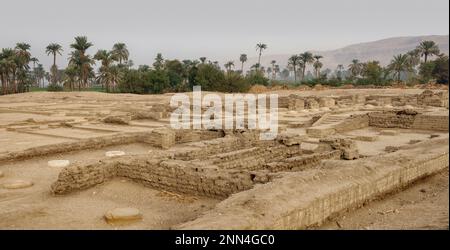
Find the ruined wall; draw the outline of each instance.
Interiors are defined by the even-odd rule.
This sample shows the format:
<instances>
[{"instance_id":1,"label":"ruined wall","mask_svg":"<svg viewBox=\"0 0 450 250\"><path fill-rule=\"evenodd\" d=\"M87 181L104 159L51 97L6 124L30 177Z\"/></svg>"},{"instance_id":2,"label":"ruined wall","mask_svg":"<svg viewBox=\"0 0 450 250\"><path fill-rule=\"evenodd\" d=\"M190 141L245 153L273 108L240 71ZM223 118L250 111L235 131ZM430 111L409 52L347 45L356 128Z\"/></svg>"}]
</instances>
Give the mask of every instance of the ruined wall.
<instances>
[{"instance_id":1,"label":"ruined wall","mask_svg":"<svg viewBox=\"0 0 450 250\"><path fill-rule=\"evenodd\" d=\"M88 188L116 177L124 177L153 188L194 195L206 196L216 198L225 198L233 193L249 189L256 183L264 182L269 180L268 174L233 170L222 170L212 167L198 166L192 163L164 158L150 158L147 156L142 156L136 157L127 156L118 158L105 160L85 165L77 165L64 168L59 175L57 180L52 184L51 189L52 193L57 194L64 194Z\"/></svg>"},{"instance_id":2,"label":"ruined wall","mask_svg":"<svg viewBox=\"0 0 450 250\"><path fill-rule=\"evenodd\" d=\"M236 194L216 205L216 207L202 216L192 221L179 225L176 229L300 229L319 224L334 214L362 205L366 201L376 198L386 193L403 187L414 181L426 176L440 171L449 165L448 139L439 139L416 144L410 149L400 151L382 156L351 161L325 161L320 168L299 172L286 174L284 177L275 179L267 184L256 186L252 189Z\"/></svg>"},{"instance_id":3,"label":"ruined wall","mask_svg":"<svg viewBox=\"0 0 450 250\"><path fill-rule=\"evenodd\" d=\"M430 130L443 131L449 131L449 116L439 115L431 115L421 114L416 116L411 128L416 129Z\"/></svg>"},{"instance_id":4,"label":"ruined wall","mask_svg":"<svg viewBox=\"0 0 450 250\"><path fill-rule=\"evenodd\" d=\"M334 150L327 152L310 154L286 158L276 162L272 162L265 164L263 168L271 172L292 171L302 171L318 165L322 160L331 159L340 159L342 154L340 150Z\"/></svg>"},{"instance_id":5,"label":"ruined wall","mask_svg":"<svg viewBox=\"0 0 450 250\"><path fill-rule=\"evenodd\" d=\"M395 111L375 112L368 114L369 118L369 125L374 127L387 128L411 128L415 120L417 112L412 110L403 110L399 111Z\"/></svg>"},{"instance_id":6,"label":"ruined wall","mask_svg":"<svg viewBox=\"0 0 450 250\"><path fill-rule=\"evenodd\" d=\"M0 162L4 161L13 160L18 160L30 158L40 156L81 150L90 149L96 149L105 147L109 146L127 144L131 143L140 142L142 138L148 136L148 133L144 132L131 132L127 133L120 133L113 135L92 138L84 139L73 142L69 142L40 146L27 149L19 152L3 153L0 154Z\"/></svg>"},{"instance_id":7,"label":"ruined wall","mask_svg":"<svg viewBox=\"0 0 450 250\"><path fill-rule=\"evenodd\" d=\"M369 126L369 119L368 115L364 114L365 115L353 115L346 119L342 122L334 126L335 131L340 133L358 129L364 128Z\"/></svg>"}]
</instances>

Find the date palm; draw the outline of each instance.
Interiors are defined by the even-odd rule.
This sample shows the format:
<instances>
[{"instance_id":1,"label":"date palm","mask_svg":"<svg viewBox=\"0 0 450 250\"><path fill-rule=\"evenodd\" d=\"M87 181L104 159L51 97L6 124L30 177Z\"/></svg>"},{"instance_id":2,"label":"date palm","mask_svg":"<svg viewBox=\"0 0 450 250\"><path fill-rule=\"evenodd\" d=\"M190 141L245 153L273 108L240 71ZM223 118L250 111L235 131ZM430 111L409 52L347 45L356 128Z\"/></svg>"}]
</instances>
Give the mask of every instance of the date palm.
<instances>
[{"instance_id":1,"label":"date palm","mask_svg":"<svg viewBox=\"0 0 450 250\"><path fill-rule=\"evenodd\" d=\"M129 52L125 43L117 43L113 45L112 53L119 62L119 66L120 64L121 66L123 61L127 61L129 57Z\"/></svg>"},{"instance_id":2,"label":"date palm","mask_svg":"<svg viewBox=\"0 0 450 250\"><path fill-rule=\"evenodd\" d=\"M89 76L89 72L93 69L91 69L91 65L93 64L93 60L87 55L86 54L87 49L88 49L94 45L88 41L86 36L77 36L74 43L69 46L75 50L71 54L71 61L75 63L78 67L78 69L80 72L80 78L79 91L81 88L81 82L86 88L87 84L87 80Z\"/></svg>"},{"instance_id":3,"label":"date palm","mask_svg":"<svg viewBox=\"0 0 450 250\"><path fill-rule=\"evenodd\" d=\"M435 55L439 55L440 53L440 51L438 45L433 41L422 41L417 48L420 52L422 57L423 55L424 59L424 62L427 63L427 60L429 56Z\"/></svg>"},{"instance_id":4,"label":"date palm","mask_svg":"<svg viewBox=\"0 0 450 250\"><path fill-rule=\"evenodd\" d=\"M232 61L228 61L228 62L224 64L225 69L226 67L227 72L230 72L232 68L233 66L234 68L234 62Z\"/></svg>"},{"instance_id":5,"label":"date palm","mask_svg":"<svg viewBox=\"0 0 450 250\"><path fill-rule=\"evenodd\" d=\"M275 68L276 60L272 60L271 62L272 68L271 67L272 72L271 70L272 74L272 81L275 77L275 69L274 71Z\"/></svg>"},{"instance_id":6,"label":"date palm","mask_svg":"<svg viewBox=\"0 0 450 250\"><path fill-rule=\"evenodd\" d=\"M26 73L29 68L28 64L29 64L31 58L31 54L29 51L31 47L29 44L25 43L17 43L15 49L15 55L13 59L15 62L16 68L13 68L13 77L14 93L17 93L19 89L18 88L18 83L16 79L23 85L26 78Z\"/></svg>"},{"instance_id":7,"label":"date palm","mask_svg":"<svg viewBox=\"0 0 450 250\"><path fill-rule=\"evenodd\" d=\"M323 65L321 61L320 63L320 59L324 57L320 55L315 55L314 57L315 61L313 65L314 68L316 73L316 77L317 79L320 78L320 70Z\"/></svg>"},{"instance_id":8,"label":"date palm","mask_svg":"<svg viewBox=\"0 0 450 250\"><path fill-rule=\"evenodd\" d=\"M56 60L57 54L61 55L62 50L63 52L62 46L56 43L51 43L46 47L46 51L47 55L53 55L53 66L51 67L52 77L52 82L54 85L57 81L57 71Z\"/></svg>"},{"instance_id":9,"label":"date palm","mask_svg":"<svg viewBox=\"0 0 450 250\"><path fill-rule=\"evenodd\" d=\"M350 72L353 78L356 77L361 74L361 73L363 66L358 59L353 59L351 64L348 65L348 69Z\"/></svg>"},{"instance_id":10,"label":"date palm","mask_svg":"<svg viewBox=\"0 0 450 250\"><path fill-rule=\"evenodd\" d=\"M299 65L301 61L301 59L299 55L292 55L288 60L288 66L292 67L294 74L294 83L296 82L297 78L297 68Z\"/></svg>"},{"instance_id":11,"label":"date palm","mask_svg":"<svg viewBox=\"0 0 450 250\"><path fill-rule=\"evenodd\" d=\"M258 59L258 63L257 64L259 69L261 56L262 55L262 51L268 48L266 44L262 43L258 43L256 46L256 49L259 53Z\"/></svg>"},{"instance_id":12,"label":"date palm","mask_svg":"<svg viewBox=\"0 0 450 250\"><path fill-rule=\"evenodd\" d=\"M99 69L99 74L97 79L105 86L106 92L110 92L110 84L112 84L114 79L113 78L114 74L113 64L117 59L117 57L115 53L104 50L98 50L98 52L94 55L94 59L100 61L101 65Z\"/></svg>"},{"instance_id":13,"label":"date palm","mask_svg":"<svg viewBox=\"0 0 450 250\"><path fill-rule=\"evenodd\" d=\"M401 54L394 56L387 68L389 71L393 71L394 73L394 78L395 76L397 77L397 81L400 82L401 80L401 73L406 71L410 71L411 69L411 65L408 59L408 55L406 54Z\"/></svg>"},{"instance_id":14,"label":"date palm","mask_svg":"<svg viewBox=\"0 0 450 250\"><path fill-rule=\"evenodd\" d=\"M314 58L311 52L305 52L299 55L300 61L300 63L302 67L302 82L304 79L306 68L307 65L312 63L314 62Z\"/></svg>"},{"instance_id":15,"label":"date palm","mask_svg":"<svg viewBox=\"0 0 450 250\"><path fill-rule=\"evenodd\" d=\"M240 59L239 59L241 63L241 74L243 74L244 63L247 61L247 55L245 54L241 54L240 57Z\"/></svg>"}]
</instances>

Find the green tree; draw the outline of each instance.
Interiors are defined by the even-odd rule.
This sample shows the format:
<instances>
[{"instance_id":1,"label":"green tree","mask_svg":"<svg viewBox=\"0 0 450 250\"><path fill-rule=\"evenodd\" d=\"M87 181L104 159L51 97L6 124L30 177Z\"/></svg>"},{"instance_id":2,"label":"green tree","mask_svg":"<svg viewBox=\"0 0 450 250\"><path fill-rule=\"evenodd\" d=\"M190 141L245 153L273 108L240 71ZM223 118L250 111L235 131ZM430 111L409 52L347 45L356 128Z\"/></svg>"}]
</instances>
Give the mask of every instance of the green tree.
<instances>
[{"instance_id":1,"label":"green tree","mask_svg":"<svg viewBox=\"0 0 450 250\"><path fill-rule=\"evenodd\" d=\"M315 55L314 58L315 60L313 66L315 70L316 79L319 79L320 77L320 71L323 65L321 61L320 63L320 59L324 57L320 55Z\"/></svg>"},{"instance_id":2,"label":"green tree","mask_svg":"<svg viewBox=\"0 0 450 250\"><path fill-rule=\"evenodd\" d=\"M268 46L266 44L262 43L258 43L256 46L256 50L257 50L259 54L258 57L257 69L259 69L260 65L261 65L260 62L261 57L262 53L262 51L268 48Z\"/></svg>"},{"instance_id":3,"label":"green tree","mask_svg":"<svg viewBox=\"0 0 450 250\"><path fill-rule=\"evenodd\" d=\"M247 55L245 54L241 54L240 57L240 59L239 59L241 63L241 72L243 75L244 64L247 60Z\"/></svg>"},{"instance_id":4,"label":"green tree","mask_svg":"<svg viewBox=\"0 0 450 250\"><path fill-rule=\"evenodd\" d=\"M429 56L434 55L439 55L440 51L438 45L433 41L422 41L417 48L420 52L422 57L423 55L424 59L424 62L427 63L427 60Z\"/></svg>"},{"instance_id":5,"label":"green tree","mask_svg":"<svg viewBox=\"0 0 450 250\"><path fill-rule=\"evenodd\" d=\"M397 79L397 83L401 81L401 73L404 72L408 72L411 70L411 66L408 55L406 54L401 54L394 56L394 57L388 66L388 69L394 72L394 78L396 75Z\"/></svg>"},{"instance_id":6,"label":"green tree","mask_svg":"<svg viewBox=\"0 0 450 250\"><path fill-rule=\"evenodd\" d=\"M300 61L301 66L302 64L302 76L301 80L303 81L304 79L306 68L307 65L312 63L314 62L314 58L311 52L305 52L299 55Z\"/></svg>"},{"instance_id":7,"label":"green tree","mask_svg":"<svg viewBox=\"0 0 450 250\"><path fill-rule=\"evenodd\" d=\"M348 65L348 69L350 72L352 78L356 78L360 75L362 71L363 65L358 59L353 59L351 64Z\"/></svg>"},{"instance_id":8,"label":"green tree","mask_svg":"<svg viewBox=\"0 0 450 250\"><path fill-rule=\"evenodd\" d=\"M129 52L125 43L117 43L113 45L112 51L111 51L113 56L118 60L120 66L121 64L122 66L122 62L127 61L129 57Z\"/></svg>"},{"instance_id":9,"label":"green tree","mask_svg":"<svg viewBox=\"0 0 450 250\"><path fill-rule=\"evenodd\" d=\"M57 71L56 58L57 54L61 55L62 50L63 52L62 46L56 43L51 43L46 47L46 51L47 55L53 55L53 64L51 68L52 76L52 83L55 84L56 84L57 80Z\"/></svg>"},{"instance_id":10,"label":"green tree","mask_svg":"<svg viewBox=\"0 0 450 250\"><path fill-rule=\"evenodd\" d=\"M86 52L89 48L94 45L88 41L86 36L75 36L75 42L70 45L71 48L75 50L71 54L70 58L70 62L78 66L79 73L80 75L79 90L81 90L81 84L83 87L87 87L87 83L89 76L89 74L92 70L92 66L94 63L92 59Z\"/></svg>"},{"instance_id":11,"label":"green tree","mask_svg":"<svg viewBox=\"0 0 450 250\"><path fill-rule=\"evenodd\" d=\"M435 78L437 83L444 84L449 84L449 57L447 56L441 56L435 60L434 63L434 67L432 72L433 78Z\"/></svg>"},{"instance_id":12,"label":"green tree","mask_svg":"<svg viewBox=\"0 0 450 250\"><path fill-rule=\"evenodd\" d=\"M301 61L301 59L299 55L292 55L288 60L288 65L292 67L294 74L294 84L297 80L297 68L299 65Z\"/></svg>"}]
</instances>

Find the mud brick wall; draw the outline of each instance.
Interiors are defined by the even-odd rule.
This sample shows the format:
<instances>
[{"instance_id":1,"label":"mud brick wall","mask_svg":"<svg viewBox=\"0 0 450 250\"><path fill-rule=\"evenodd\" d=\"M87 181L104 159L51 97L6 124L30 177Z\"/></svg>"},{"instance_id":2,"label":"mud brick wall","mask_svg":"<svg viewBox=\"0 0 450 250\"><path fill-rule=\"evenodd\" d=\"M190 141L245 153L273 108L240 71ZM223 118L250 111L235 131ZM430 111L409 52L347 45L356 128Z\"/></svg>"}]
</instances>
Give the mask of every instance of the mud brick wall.
<instances>
[{"instance_id":1,"label":"mud brick wall","mask_svg":"<svg viewBox=\"0 0 450 250\"><path fill-rule=\"evenodd\" d=\"M241 171L221 170L214 167L199 166L189 162L159 158L137 157L126 156L85 165L72 166L64 168L59 175L57 181L52 184L51 189L52 193L57 194L66 194L71 192L88 188L104 182L116 177L124 177L153 188L194 195L206 196L216 198L224 198L234 193L252 188L255 183L261 183L269 181L269 177L264 173L260 173Z\"/></svg>"},{"instance_id":2,"label":"mud brick wall","mask_svg":"<svg viewBox=\"0 0 450 250\"><path fill-rule=\"evenodd\" d=\"M147 143L153 146L160 147L164 149L167 149L174 145L176 141L175 133L172 129L164 128L157 128L152 131L149 135L142 138L141 139L142 142Z\"/></svg>"},{"instance_id":3,"label":"mud brick wall","mask_svg":"<svg viewBox=\"0 0 450 250\"><path fill-rule=\"evenodd\" d=\"M180 150L175 153L175 159L188 160L199 159L203 159L211 155L236 150L243 148L248 145L245 141L233 136L225 136L225 137L212 140L192 143L186 145L191 148L187 150Z\"/></svg>"},{"instance_id":4,"label":"mud brick wall","mask_svg":"<svg viewBox=\"0 0 450 250\"><path fill-rule=\"evenodd\" d=\"M365 115L353 115L346 119L342 122L334 126L335 131L340 133L358 129L364 128L369 126L369 119L368 115L364 114Z\"/></svg>"},{"instance_id":5,"label":"mud brick wall","mask_svg":"<svg viewBox=\"0 0 450 250\"><path fill-rule=\"evenodd\" d=\"M278 146L266 147L256 147L249 150L242 150L235 152L231 152L225 155L225 160L222 160L223 154L215 156L213 163L217 164L218 167L226 169L230 169L257 170L264 169L264 165L269 162L282 160L287 157L298 155L302 153L302 149L297 145L288 147L283 145L276 145Z\"/></svg>"},{"instance_id":6,"label":"mud brick wall","mask_svg":"<svg viewBox=\"0 0 450 250\"><path fill-rule=\"evenodd\" d=\"M433 140L417 144L413 148L373 158L354 161L329 161L325 161L320 168L316 168L294 173L289 173L266 184L256 186L252 189L237 194L221 202L214 208L195 220L179 225L176 229L304 229L321 223L331 216L346 210L361 206L365 202L406 186L411 182L445 169L449 164L448 139L443 140ZM253 204L248 207L244 204Z\"/></svg>"},{"instance_id":7,"label":"mud brick wall","mask_svg":"<svg viewBox=\"0 0 450 250\"><path fill-rule=\"evenodd\" d=\"M176 130L175 133L175 140L177 144L179 143L183 143L196 142L204 140L210 140L220 138L225 136L224 132L222 131L199 130L194 130L190 129L186 130L180 129L182 130Z\"/></svg>"},{"instance_id":8,"label":"mud brick wall","mask_svg":"<svg viewBox=\"0 0 450 250\"><path fill-rule=\"evenodd\" d=\"M334 107L336 102L335 101L333 98L327 97L321 97L323 98L319 98L319 106L322 107Z\"/></svg>"},{"instance_id":9,"label":"mud brick wall","mask_svg":"<svg viewBox=\"0 0 450 250\"><path fill-rule=\"evenodd\" d=\"M421 115L417 115L412 125L413 130L414 129L433 130L440 131L449 131L449 116L430 115L420 114Z\"/></svg>"},{"instance_id":10,"label":"mud brick wall","mask_svg":"<svg viewBox=\"0 0 450 250\"><path fill-rule=\"evenodd\" d=\"M40 156L83 150L90 149L96 149L105 147L109 146L127 144L133 143L141 141L141 138L148 136L149 133L143 132L135 132L131 133L121 133L113 135L84 139L73 142L67 142L35 147L23 150L24 151L16 152L4 153L0 154L0 162L4 161L25 159Z\"/></svg>"},{"instance_id":11,"label":"mud brick wall","mask_svg":"<svg viewBox=\"0 0 450 250\"><path fill-rule=\"evenodd\" d=\"M321 153L316 153L308 155L304 155L283 159L277 162L270 162L263 167L271 172L292 171L301 171L318 165L322 160L331 159L340 159L341 155L342 154L340 150L333 150L333 151Z\"/></svg>"},{"instance_id":12,"label":"mud brick wall","mask_svg":"<svg viewBox=\"0 0 450 250\"><path fill-rule=\"evenodd\" d=\"M417 112L405 110L403 111L396 111L374 112L368 114L369 118L369 125L374 127L387 128L411 128L414 122Z\"/></svg>"}]
</instances>

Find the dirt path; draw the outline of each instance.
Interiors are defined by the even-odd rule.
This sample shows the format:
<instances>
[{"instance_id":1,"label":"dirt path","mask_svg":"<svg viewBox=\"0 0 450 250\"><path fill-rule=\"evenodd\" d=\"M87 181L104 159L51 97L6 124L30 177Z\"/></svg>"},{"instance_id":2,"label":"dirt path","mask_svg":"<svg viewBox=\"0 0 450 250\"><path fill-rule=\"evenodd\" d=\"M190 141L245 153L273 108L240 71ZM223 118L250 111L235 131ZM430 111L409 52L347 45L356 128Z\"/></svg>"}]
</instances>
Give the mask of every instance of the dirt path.
<instances>
[{"instance_id":1,"label":"dirt path","mask_svg":"<svg viewBox=\"0 0 450 250\"><path fill-rule=\"evenodd\" d=\"M395 194L388 196L381 200L374 201L359 209L345 213L345 214L326 223L317 229L445 229L449 230L449 170L448 168L442 172L417 182L407 189Z\"/></svg>"}]
</instances>

